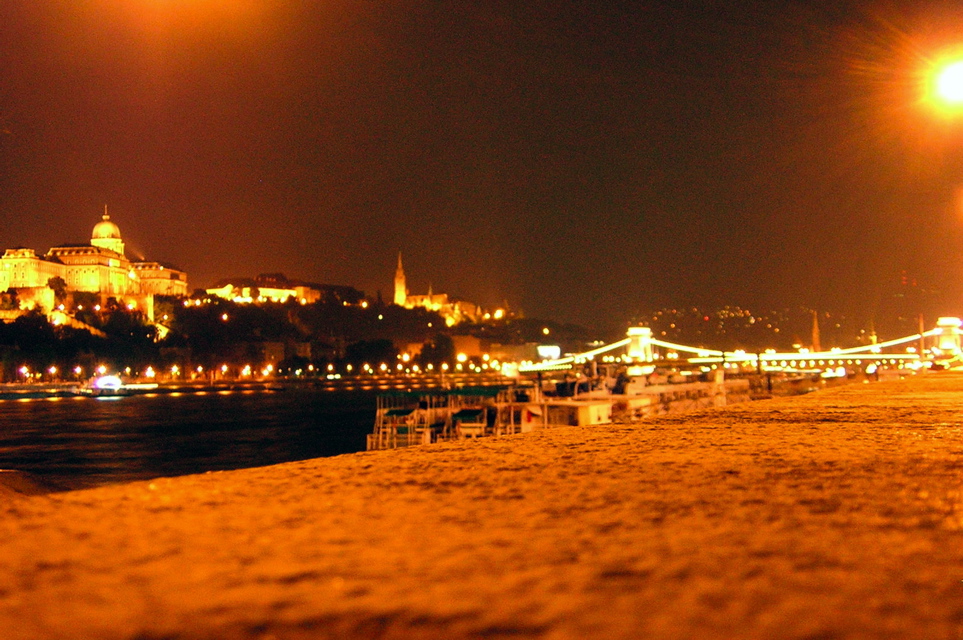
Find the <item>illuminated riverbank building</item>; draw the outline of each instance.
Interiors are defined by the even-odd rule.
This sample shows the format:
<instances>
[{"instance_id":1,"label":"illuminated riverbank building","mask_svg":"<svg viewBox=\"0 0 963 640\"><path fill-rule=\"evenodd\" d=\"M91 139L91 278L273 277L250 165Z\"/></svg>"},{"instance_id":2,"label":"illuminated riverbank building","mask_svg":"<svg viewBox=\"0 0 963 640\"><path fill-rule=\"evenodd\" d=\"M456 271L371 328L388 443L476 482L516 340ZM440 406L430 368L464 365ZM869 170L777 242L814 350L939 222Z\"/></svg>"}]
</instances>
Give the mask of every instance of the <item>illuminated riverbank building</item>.
<instances>
[{"instance_id":1,"label":"illuminated riverbank building","mask_svg":"<svg viewBox=\"0 0 963 640\"><path fill-rule=\"evenodd\" d=\"M40 255L32 249L22 248L7 249L0 260L0 291L16 290L22 300L33 299L41 307L50 307L54 278L62 279L66 292L85 292L98 294L104 298L112 297L120 301L136 302L153 295L187 296L188 290L187 276L185 272L170 265L153 261L130 261L125 254L125 246L119 228L105 211L101 221L94 226L89 244L67 244L50 248L46 254Z\"/></svg>"},{"instance_id":2,"label":"illuminated riverbank building","mask_svg":"<svg viewBox=\"0 0 963 640\"><path fill-rule=\"evenodd\" d=\"M478 305L468 302L451 298L446 294L433 293L430 284L427 295L412 295L408 293L406 278L403 267L401 254L399 251L397 267L394 280L394 304L410 309L421 308L436 312L443 317L448 325L452 326L464 321L476 322L481 318L482 312Z\"/></svg>"}]
</instances>

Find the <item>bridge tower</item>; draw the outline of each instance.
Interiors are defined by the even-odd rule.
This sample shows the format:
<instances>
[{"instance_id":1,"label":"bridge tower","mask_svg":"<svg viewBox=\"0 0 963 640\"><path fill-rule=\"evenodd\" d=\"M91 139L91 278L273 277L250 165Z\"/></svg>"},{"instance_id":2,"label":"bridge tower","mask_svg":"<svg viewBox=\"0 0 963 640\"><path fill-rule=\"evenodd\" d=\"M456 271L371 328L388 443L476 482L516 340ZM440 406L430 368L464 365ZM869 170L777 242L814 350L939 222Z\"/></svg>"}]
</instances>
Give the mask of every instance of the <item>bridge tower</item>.
<instances>
[{"instance_id":1,"label":"bridge tower","mask_svg":"<svg viewBox=\"0 0 963 640\"><path fill-rule=\"evenodd\" d=\"M961 353L961 338L963 322L960 318L952 317L940 317L937 321L937 327L942 330L938 338L937 346L941 351L956 354Z\"/></svg>"},{"instance_id":2,"label":"bridge tower","mask_svg":"<svg viewBox=\"0 0 963 640\"><path fill-rule=\"evenodd\" d=\"M629 357L636 361L651 362L654 360L654 356L652 344L652 330L648 327L635 326L628 329L627 336L629 339L629 343L627 347L627 353Z\"/></svg>"}]
</instances>

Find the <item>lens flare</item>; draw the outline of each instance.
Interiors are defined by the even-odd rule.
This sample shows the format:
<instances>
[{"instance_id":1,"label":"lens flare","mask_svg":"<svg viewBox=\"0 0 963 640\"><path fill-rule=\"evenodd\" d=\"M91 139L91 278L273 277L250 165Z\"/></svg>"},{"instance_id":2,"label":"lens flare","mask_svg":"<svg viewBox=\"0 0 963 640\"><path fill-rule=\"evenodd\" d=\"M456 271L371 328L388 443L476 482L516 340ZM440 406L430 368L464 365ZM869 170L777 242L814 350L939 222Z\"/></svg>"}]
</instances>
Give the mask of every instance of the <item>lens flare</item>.
<instances>
[{"instance_id":1,"label":"lens flare","mask_svg":"<svg viewBox=\"0 0 963 640\"><path fill-rule=\"evenodd\" d=\"M963 60L945 66L938 74L936 82L936 92L940 99L949 106L963 106Z\"/></svg>"}]
</instances>

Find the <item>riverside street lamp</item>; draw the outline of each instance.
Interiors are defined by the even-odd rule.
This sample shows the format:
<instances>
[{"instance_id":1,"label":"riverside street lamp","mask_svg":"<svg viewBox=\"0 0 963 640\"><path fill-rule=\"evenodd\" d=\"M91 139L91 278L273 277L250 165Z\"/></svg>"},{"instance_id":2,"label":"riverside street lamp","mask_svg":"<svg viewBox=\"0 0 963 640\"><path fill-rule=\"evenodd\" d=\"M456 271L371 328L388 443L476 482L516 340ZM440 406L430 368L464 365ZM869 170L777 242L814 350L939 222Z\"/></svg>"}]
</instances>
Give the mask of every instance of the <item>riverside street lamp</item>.
<instances>
[{"instance_id":1,"label":"riverside street lamp","mask_svg":"<svg viewBox=\"0 0 963 640\"><path fill-rule=\"evenodd\" d=\"M935 62L930 68L926 84L926 101L934 108L945 115L954 115L963 114L963 54L958 54L954 56L947 56Z\"/></svg>"},{"instance_id":2,"label":"riverside street lamp","mask_svg":"<svg viewBox=\"0 0 963 640\"><path fill-rule=\"evenodd\" d=\"M959 107L963 106L963 60L958 60L947 65L941 69L937 75L935 88L937 95L945 105Z\"/></svg>"}]
</instances>

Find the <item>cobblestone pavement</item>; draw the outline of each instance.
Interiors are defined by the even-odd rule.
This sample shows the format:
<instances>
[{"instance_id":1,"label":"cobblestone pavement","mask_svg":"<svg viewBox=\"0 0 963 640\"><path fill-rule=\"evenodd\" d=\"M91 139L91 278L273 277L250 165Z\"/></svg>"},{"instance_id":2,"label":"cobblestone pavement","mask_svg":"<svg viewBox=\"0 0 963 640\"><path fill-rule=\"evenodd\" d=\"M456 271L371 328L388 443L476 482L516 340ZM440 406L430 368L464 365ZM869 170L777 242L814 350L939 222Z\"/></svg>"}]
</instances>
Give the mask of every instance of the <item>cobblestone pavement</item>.
<instances>
[{"instance_id":1,"label":"cobblestone pavement","mask_svg":"<svg viewBox=\"0 0 963 640\"><path fill-rule=\"evenodd\" d=\"M0 489L0 636L8 640L79 638L129 640L339 638L787 638L963 638L963 374L944 372L901 381L843 387L797 398L765 401L623 425L557 428L520 436L335 457L256 469L165 479L50 495L24 495L21 487Z\"/></svg>"}]
</instances>

